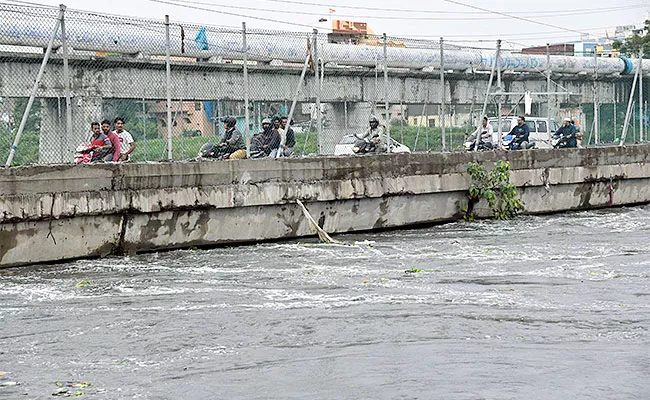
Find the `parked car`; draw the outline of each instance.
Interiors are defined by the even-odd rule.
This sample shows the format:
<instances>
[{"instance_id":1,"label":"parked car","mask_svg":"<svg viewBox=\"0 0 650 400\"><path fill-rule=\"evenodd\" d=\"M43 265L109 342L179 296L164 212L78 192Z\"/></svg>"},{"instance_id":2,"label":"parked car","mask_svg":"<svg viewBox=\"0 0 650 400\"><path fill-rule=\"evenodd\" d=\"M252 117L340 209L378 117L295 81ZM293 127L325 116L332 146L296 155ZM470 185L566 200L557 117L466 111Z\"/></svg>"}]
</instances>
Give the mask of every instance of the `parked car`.
<instances>
[{"instance_id":1,"label":"parked car","mask_svg":"<svg viewBox=\"0 0 650 400\"><path fill-rule=\"evenodd\" d=\"M556 132L559 127L555 121L551 120L549 125L549 119L542 117L527 117L525 122L528 126L530 130L530 140L535 143L536 148L553 148L553 147L550 141L551 136ZM501 118L501 124L502 138L495 142L500 143L504 136L508 134L517 124L517 116L507 116ZM492 126L495 136L498 136L498 119L493 117L488 119L488 123Z\"/></svg>"},{"instance_id":2,"label":"parked car","mask_svg":"<svg viewBox=\"0 0 650 400\"><path fill-rule=\"evenodd\" d=\"M349 134L342 137L340 141L336 145L334 151L334 155L351 155L355 154L353 148L355 144L358 139L353 135ZM403 145L391 138L390 140L392 153L410 153L411 151L407 146Z\"/></svg>"}]
</instances>

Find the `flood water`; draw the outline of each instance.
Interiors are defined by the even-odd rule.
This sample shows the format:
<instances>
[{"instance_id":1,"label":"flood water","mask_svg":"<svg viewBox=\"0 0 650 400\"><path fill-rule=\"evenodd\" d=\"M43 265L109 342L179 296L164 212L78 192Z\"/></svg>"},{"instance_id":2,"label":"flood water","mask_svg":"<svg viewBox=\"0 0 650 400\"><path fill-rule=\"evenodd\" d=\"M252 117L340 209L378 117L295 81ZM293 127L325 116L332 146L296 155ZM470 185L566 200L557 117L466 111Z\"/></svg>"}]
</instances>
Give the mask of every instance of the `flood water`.
<instances>
[{"instance_id":1,"label":"flood water","mask_svg":"<svg viewBox=\"0 0 650 400\"><path fill-rule=\"evenodd\" d=\"M418 229L336 236L350 245L319 245L314 239L209 250L188 250L0 270L0 399L46 399L57 393L77 394L83 399L650 399L650 206L645 206L471 223L460 222ZM91 386L71 387L71 383L89 382Z\"/></svg>"}]
</instances>

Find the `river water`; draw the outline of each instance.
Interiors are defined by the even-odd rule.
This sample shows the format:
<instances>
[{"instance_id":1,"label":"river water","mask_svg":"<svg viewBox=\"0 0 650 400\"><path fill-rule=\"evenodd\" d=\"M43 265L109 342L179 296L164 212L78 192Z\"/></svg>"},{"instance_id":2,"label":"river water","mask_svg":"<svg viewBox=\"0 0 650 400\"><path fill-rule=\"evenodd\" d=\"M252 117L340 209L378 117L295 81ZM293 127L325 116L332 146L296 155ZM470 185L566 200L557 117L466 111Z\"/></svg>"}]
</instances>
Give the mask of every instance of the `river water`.
<instances>
[{"instance_id":1,"label":"river water","mask_svg":"<svg viewBox=\"0 0 650 400\"><path fill-rule=\"evenodd\" d=\"M509 221L460 222L418 229L336 236L350 245L319 245L313 239L208 250L185 250L34 267L0 270L0 399L44 399L56 394L80 394L79 398L114 399L650 399L650 206L541 216L522 217ZM86 381L92 386L71 386Z\"/></svg>"}]
</instances>

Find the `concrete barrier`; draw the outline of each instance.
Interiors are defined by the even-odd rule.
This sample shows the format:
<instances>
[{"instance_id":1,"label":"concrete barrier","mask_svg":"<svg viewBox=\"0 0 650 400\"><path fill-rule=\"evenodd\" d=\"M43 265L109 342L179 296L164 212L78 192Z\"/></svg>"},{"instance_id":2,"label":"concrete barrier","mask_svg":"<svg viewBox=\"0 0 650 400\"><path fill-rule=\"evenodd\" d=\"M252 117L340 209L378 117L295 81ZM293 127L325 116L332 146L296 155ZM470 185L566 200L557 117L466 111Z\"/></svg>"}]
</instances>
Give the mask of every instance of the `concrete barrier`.
<instances>
[{"instance_id":1,"label":"concrete barrier","mask_svg":"<svg viewBox=\"0 0 650 400\"><path fill-rule=\"evenodd\" d=\"M34 166L0 170L0 267L46 262L82 257L230 243L246 243L314 234L294 200L301 199L324 229L331 233L388 228L443 222L462 218L461 208L466 201L467 190L471 182L466 170L468 162L478 161L488 166L503 158L511 162L511 179L518 187L528 213L545 213L650 202L650 166L647 145L567 150L540 150L513 152L401 154L353 157L329 157L268 160L237 160L207 162ZM478 212L486 216L488 212L479 202Z\"/></svg>"}]
</instances>

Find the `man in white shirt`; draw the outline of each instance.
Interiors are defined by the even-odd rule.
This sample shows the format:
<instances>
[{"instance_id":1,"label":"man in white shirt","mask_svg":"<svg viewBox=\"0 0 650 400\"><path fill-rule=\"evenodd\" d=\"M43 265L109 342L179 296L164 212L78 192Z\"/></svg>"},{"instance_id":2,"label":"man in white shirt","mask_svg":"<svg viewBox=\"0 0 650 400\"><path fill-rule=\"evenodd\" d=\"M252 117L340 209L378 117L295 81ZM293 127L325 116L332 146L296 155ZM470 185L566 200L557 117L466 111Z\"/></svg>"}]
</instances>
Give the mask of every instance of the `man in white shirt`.
<instances>
[{"instance_id":1,"label":"man in white shirt","mask_svg":"<svg viewBox=\"0 0 650 400\"><path fill-rule=\"evenodd\" d=\"M476 137L480 137L479 146L479 150L484 149L490 149L494 148L493 137L493 130L492 126L488 122L487 116L484 116L481 124L476 130L473 134Z\"/></svg>"},{"instance_id":2,"label":"man in white shirt","mask_svg":"<svg viewBox=\"0 0 650 400\"><path fill-rule=\"evenodd\" d=\"M132 136L129 132L124 130L124 121L122 117L117 117L114 121L115 127L115 131L120 141L120 157L118 161L128 161L132 152L133 152L135 148L135 144Z\"/></svg>"}]
</instances>

